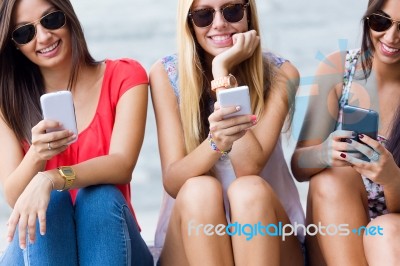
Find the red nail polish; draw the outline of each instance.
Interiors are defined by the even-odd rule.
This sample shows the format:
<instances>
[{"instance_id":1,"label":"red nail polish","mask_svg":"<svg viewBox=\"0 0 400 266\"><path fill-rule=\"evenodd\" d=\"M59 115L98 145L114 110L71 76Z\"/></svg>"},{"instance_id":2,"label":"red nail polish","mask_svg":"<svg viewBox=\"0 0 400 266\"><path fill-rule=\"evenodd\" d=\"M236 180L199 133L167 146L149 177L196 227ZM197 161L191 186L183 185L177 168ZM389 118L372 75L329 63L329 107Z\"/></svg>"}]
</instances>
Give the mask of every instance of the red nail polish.
<instances>
[{"instance_id":1,"label":"red nail polish","mask_svg":"<svg viewBox=\"0 0 400 266\"><path fill-rule=\"evenodd\" d=\"M257 116L256 115L252 115L251 117L251 121L253 121L253 122L257 120Z\"/></svg>"},{"instance_id":2,"label":"red nail polish","mask_svg":"<svg viewBox=\"0 0 400 266\"><path fill-rule=\"evenodd\" d=\"M346 154L342 153L341 152L340 157L345 158L346 158Z\"/></svg>"},{"instance_id":3,"label":"red nail polish","mask_svg":"<svg viewBox=\"0 0 400 266\"><path fill-rule=\"evenodd\" d=\"M361 139L365 136L363 134L359 134L359 138Z\"/></svg>"}]
</instances>

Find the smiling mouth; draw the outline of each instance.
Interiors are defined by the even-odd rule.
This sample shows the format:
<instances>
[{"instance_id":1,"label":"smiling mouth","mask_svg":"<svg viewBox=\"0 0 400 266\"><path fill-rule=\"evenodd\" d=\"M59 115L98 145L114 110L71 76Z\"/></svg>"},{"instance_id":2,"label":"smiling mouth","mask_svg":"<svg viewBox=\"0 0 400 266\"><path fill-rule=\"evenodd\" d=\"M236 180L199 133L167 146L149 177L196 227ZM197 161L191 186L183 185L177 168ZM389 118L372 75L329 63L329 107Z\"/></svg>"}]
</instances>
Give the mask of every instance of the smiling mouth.
<instances>
[{"instance_id":1,"label":"smiling mouth","mask_svg":"<svg viewBox=\"0 0 400 266\"><path fill-rule=\"evenodd\" d=\"M388 53L393 54L398 53L400 50L400 49L398 49L390 47L385 44L381 42L381 46L384 51Z\"/></svg>"},{"instance_id":2,"label":"smiling mouth","mask_svg":"<svg viewBox=\"0 0 400 266\"><path fill-rule=\"evenodd\" d=\"M38 53L39 53L43 54L48 53L52 51L58 47L60 43L60 41L58 41L49 47L39 50Z\"/></svg>"},{"instance_id":3,"label":"smiling mouth","mask_svg":"<svg viewBox=\"0 0 400 266\"><path fill-rule=\"evenodd\" d=\"M230 35L225 35L211 36L210 38L215 41L224 41L229 39L233 36L229 34Z\"/></svg>"}]
</instances>

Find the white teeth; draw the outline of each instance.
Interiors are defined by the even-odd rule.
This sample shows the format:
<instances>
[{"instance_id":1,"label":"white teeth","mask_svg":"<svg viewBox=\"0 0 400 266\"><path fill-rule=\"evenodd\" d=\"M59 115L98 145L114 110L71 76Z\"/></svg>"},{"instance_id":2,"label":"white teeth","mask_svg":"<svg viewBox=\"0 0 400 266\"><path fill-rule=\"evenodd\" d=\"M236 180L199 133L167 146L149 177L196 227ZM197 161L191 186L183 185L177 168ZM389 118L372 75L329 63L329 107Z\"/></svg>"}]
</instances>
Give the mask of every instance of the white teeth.
<instances>
[{"instance_id":1,"label":"white teeth","mask_svg":"<svg viewBox=\"0 0 400 266\"><path fill-rule=\"evenodd\" d=\"M230 35L224 35L220 36L212 36L211 38L216 41L222 41L226 40L230 38Z\"/></svg>"},{"instance_id":2,"label":"white teeth","mask_svg":"<svg viewBox=\"0 0 400 266\"><path fill-rule=\"evenodd\" d=\"M389 47L383 43L382 44L382 48L387 52L391 53L395 53L399 51L400 51L400 49L396 49Z\"/></svg>"},{"instance_id":3,"label":"white teeth","mask_svg":"<svg viewBox=\"0 0 400 266\"><path fill-rule=\"evenodd\" d=\"M47 48L40 50L38 51L41 53L47 53L53 50L58 46L59 42L54 43L52 46L51 46Z\"/></svg>"}]
</instances>

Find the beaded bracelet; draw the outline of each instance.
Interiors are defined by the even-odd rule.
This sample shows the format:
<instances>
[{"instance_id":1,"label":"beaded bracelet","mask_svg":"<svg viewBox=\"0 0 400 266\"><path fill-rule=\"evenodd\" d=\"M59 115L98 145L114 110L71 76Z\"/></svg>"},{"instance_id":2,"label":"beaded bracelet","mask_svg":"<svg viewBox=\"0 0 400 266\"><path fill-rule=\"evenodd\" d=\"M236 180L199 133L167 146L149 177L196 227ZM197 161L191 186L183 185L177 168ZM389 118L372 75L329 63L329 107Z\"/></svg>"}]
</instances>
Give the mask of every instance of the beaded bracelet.
<instances>
[{"instance_id":1,"label":"beaded bracelet","mask_svg":"<svg viewBox=\"0 0 400 266\"><path fill-rule=\"evenodd\" d=\"M208 140L212 149L213 150L220 153L224 156L226 156L232 149L231 147L229 150L225 151L219 149L213 139L212 136L211 131L208 136Z\"/></svg>"}]
</instances>

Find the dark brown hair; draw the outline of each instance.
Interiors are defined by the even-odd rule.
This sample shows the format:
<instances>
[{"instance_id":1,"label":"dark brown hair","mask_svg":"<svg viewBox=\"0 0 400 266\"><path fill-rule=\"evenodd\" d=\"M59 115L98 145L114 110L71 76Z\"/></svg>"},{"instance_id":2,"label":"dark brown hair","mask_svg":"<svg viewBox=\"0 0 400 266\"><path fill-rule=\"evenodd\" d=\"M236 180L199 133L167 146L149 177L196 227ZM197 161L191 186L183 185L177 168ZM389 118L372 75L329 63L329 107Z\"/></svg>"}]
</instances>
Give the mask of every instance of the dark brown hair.
<instances>
[{"instance_id":1,"label":"dark brown hair","mask_svg":"<svg viewBox=\"0 0 400 266\"><path fill-rule=\"evenodd\" d=\"M362 19L363 30L362 35L361 57L362 61L362 66L365 78L366 80L369 76L371 71L373 55L375 50L371 39L370 30L366 18L373 13L377 13L381 9L385 2L385 0L369 0L367 9ZM397 165L400 166L400 105L397 109L393 119L391 122L391 128L389 136L389 140L386 147L392 154Z\"/></svg>"},{"instance_id":2,"label":"dark brown hair","mask_svg":"<svg viewBox=\"0 0 400 266\"><path fill-rule=\"evenodd\" d=\"M40 105L40 96L45 93L44 83L43 78L38 66L33 63L17 50L11 38L11 34L15 26L13 23L13 12L19 0L4 0L0 2L0 109L2 118L14 132L21 143L25 141L31 143L31 129L35 125L42 119L42 115ZM82 66L89 65L95 65L98 63L93 59L88 50L81 25L69 0L46 0L57 9L65 13L66 17L66 26L69 30L71 37L72 65L71 71L69 79L68 89L72 88L76 82L78 74Z\"/></svg>"},{"instance_id":3,"label":"dark brown hair","mask_svg":"<svg viewBox=\"0 0 400 266\"><path fill-rule=\"evenodd\" d=\"M370 29L366 18L372 14L378 12L382 7L384 3L384 0L369 0L367 9L362 18L362 29L363 27L362 36L361 53L362 63L362 67L364 72L365 78L368 78L371 70L372 64L372 60L374 49L373 44L371 40Z\"/></svg>"}]
</instances>

